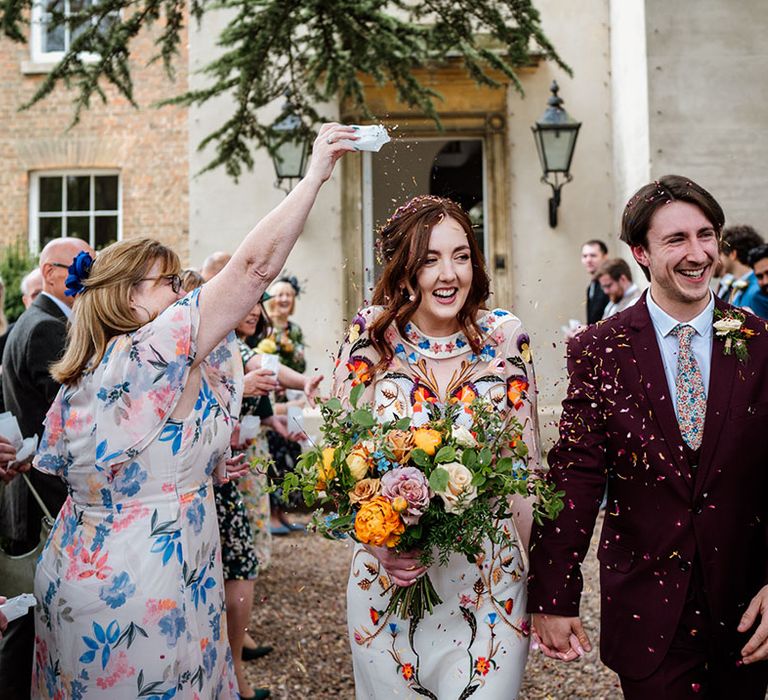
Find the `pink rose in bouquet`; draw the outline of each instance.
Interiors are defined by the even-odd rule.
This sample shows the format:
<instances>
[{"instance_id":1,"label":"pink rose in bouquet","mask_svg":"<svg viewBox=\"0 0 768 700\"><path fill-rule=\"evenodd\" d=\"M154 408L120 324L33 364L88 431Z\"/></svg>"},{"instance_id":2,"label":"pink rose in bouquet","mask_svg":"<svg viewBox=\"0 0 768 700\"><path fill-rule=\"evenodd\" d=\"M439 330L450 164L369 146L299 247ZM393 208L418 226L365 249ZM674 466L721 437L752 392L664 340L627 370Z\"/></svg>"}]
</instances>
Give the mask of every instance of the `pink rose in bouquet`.
<instances>
[{"instance_id":1,"label":"pink rose in bouquet","mask_svg":"<svg viewBox=\"0 0 768 700\"><path fill-rule=\"evenodd\" d=\"M393 469L385 473L381 478L381 495L389 499L394 503L397 498L405 499L407 506L400 514L403 521L408 525L415 525L423 514L428 510L432 493L424 473L417 468L405 466Z\"/></svg>"}]
</instances>

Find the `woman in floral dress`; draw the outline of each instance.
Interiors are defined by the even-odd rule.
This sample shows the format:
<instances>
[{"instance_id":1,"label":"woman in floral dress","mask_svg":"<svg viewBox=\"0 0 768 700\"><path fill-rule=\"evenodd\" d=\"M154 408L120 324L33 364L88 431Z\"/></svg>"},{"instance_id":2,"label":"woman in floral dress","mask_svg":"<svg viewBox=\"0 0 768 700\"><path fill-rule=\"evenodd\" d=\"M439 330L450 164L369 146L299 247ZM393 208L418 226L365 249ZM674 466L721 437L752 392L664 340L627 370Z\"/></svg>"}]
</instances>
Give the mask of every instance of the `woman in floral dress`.
<instances>
[{"instance_id":1,"label":"woman in floral dress","mask_svg":"<svg viewBox=\"0 0 768 700\"><path fill-rule=\"evenodd\" d=\"M232 330L259 298L273 277L277 275L299 235L319 190L344 152L353 150L354 130L331 123L320 128L308 174L289 196L248 234L223 271L200 289L181 297L178 256L163 245L147 239L122 241L104 249L93 263L81 256L70 269L69 287L78 293L65 357L52 370L62 387L48 414L35 467L65 479L70 494L53 527L36 572L35 594L38 599L32 696L46 698L236 698L236 689L223 614L223 580L211 475L220 474L228 454L233 422L239 412L242 366Z\"/></svg>"},{"instance_id":2,"label":"woman in floral dress","mask_svg":"<svg viewBox=\"0 0 768 700\"><path fill-rule=\"evenodd\" d=\"M513 412L524 426L524 437L531 453L531 469L539 465L535 380L528 339L519 319L505 310L483 310L490 286L468 216L452 201L423 195L400 207L381 231L381 251L386 265L374 293L374 306L363 309L354 320L338 355L334 393L344 401L360 382L367 386L361 401L371 403L382 422L405 416L417 419L428 402L470 401L486 396L501 413ZM386 613L390 584L409 585L425 572L416 554L396 555L385 548L356 545L346 595L357 699L418 698L457 700L473 695L484 700L511 700L518 695L528 651L529 624L526 609L527 548L531 522L530 504L520 498L513 502L515 517L498 525L515 535L516 545L501 549L487 541L484 554L471 564L456 553L445 567L433 563L428 573L443 603L418 623L412 636L408 622Z\"/></svg>"}]
</instances>

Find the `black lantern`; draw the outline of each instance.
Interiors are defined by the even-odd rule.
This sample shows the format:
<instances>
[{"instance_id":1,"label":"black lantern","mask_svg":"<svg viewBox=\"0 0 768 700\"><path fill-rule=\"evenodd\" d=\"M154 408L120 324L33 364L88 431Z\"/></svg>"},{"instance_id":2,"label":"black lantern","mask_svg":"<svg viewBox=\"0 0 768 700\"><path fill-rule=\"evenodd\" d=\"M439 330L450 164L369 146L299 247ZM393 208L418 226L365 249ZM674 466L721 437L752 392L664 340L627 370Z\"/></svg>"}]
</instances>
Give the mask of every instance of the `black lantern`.
<instances>
[{"instance_id":1,"label":"black lantern","mask_svg":"<svg viewBox=\"0 0 768 700\"><path fill-rule=\"evenodd\" d=\"M543 173L541 181L552 188L553 195L549 202L549 223L552 228L557 227L557 212L560 202L560 188L573 178L569 171L577 137L581 124L572 119L563 107L563 101L558 95L559 88L556 81L552 81L551 89L552 95L548 100L548 106L543 115L532 128Z\"/></svg>"},{"instance_id":2,"label":"black lantern","mask_svg":"<svg viewBox=\"0 0 768 700\"><path fill-rule=\"evenodd\" d=\"M291 180L300 179L305 175L309 145L307 134L300 117L295 113L289 94L286 94L286 101L283 106L280 119L272 127L274 134L272 141L272 157L277 178L277 184L279 188L284 181L288 181L287 191L291 190Z\"/></svg>"}]
</instances>

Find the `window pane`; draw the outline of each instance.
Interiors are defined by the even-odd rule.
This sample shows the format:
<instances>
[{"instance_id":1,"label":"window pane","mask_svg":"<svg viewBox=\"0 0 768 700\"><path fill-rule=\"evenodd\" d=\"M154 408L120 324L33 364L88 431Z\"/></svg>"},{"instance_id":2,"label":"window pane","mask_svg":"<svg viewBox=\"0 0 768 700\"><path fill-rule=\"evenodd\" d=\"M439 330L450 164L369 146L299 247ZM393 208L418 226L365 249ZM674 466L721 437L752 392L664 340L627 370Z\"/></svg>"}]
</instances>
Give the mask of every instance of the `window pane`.
<instances>
[{"instance_id":1,"label":"window pane","mask_svg":"<svg viewBox=\"0 0 768 700\"><path fill-rule=\"evenodd\" d=\"M95 248L98 250L108 245L117 241L117 216L97 216L95 219Z\"/></svg>"},{"instance_id":2,"label":"window pane","mask_svg":"<svg viewBox=\"0 0 768 700\"><path fill-rule=\"evenodd\" d=\"M63 22L57 24L53 27L53 14L59 14L64 12L65 8L63 0L57 0L47 4L42 14L43 32L43 46L41 47L43 52L65 51L65 26Z\"/></svg>"},{"instance_id":3,"label":"window pane","mask_svg":"<svg viewBox=\"0 0 768 700\"><path fill-rule=\"evenodd\" d=\"M67 211L90 211L90 176L67 176Z\"/></svg>"},{"instance_id":4,"label":"window pane","mask_svg":"<svg viewBox=\"0 0 768 700\"><path fill-rule=\"evenodd\" d=\"M95 210L118 210L118 177L116 176L99 176L95 177Z\"/></svg>"},{"instance_id":5,"label":"window pane","mask_svg":"<svg viewBox=\"0 0 768 700\"><path fill-rule=\"evenodd\" d=\"M89 223L89 217L69 216L67 218L67 236L80 238L86 241L90 242Z\"/></svg>"},{"instance_id":6,"label":"window pane","mask_svg":"<svg viewBox=\"0 0 768 700\"><path fill-rule=\"evenodd\" d=\"M39 217L39 246L41 250L49 241L62 237L62 219L58 217Z\"/></svg>"},{"instance_id":7,"label":"window pane","mask_svg":"<svg viewBox=\"0 0 768 700\"><path fill-rule=\"evenodd\" d=\"M62 177L42 177L39 179L40 199L40 211L45 212L56 212L62 210Z\"/></svg>"}]
</instances>

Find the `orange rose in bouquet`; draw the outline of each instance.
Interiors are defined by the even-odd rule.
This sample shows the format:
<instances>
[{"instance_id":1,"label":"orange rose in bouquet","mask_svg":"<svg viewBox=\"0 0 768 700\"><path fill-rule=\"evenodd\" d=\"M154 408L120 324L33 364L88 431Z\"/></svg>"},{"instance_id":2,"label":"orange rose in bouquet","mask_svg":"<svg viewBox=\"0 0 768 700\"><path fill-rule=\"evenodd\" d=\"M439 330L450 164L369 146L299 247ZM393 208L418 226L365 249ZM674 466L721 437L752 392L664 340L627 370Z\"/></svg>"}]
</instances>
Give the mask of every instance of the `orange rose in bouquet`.
<instances>
[{"instance_id":1,"label":"orange rose in bouquet","mask_svg":"<svg viewBox=\"0 0 768 700\"><path fill-rule=\"evenodd\" d=\"M389 500L380 496L377 496L362 505L355 518L354 526L356 536L359 542L376 546L395 547L405 529L403 521L393 508Z\"/></svg>"}]
</instances>

